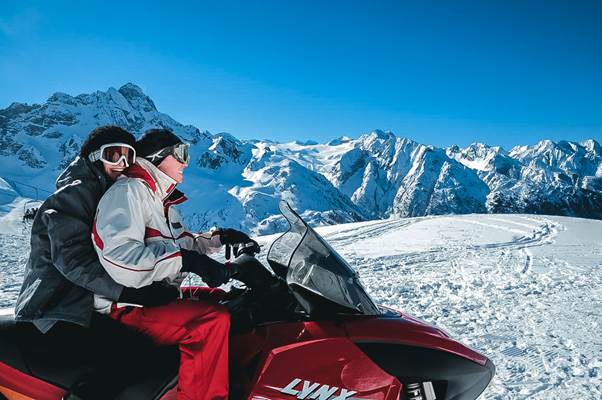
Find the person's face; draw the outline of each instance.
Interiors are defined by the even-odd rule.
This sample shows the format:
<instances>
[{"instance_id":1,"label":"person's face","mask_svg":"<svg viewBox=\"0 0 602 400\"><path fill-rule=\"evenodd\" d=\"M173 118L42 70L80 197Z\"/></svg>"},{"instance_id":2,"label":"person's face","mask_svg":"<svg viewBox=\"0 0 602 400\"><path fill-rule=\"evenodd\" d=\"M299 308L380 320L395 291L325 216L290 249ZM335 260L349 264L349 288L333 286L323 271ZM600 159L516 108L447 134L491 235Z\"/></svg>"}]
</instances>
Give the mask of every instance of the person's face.
<instances>
[{"instance_id":1,"label":"person's face","mask_svg":"<svg viewBox=\"0 0 602 400\"><path fill-rule=\"evenodd\" d=\"M127 167L125 161L122 157L122 155L128 156L131 149L124 147L120 147L118 148L112 148L110 152L105 152L104 156L107 160L115 162L122 158L120 162L115 165L113 165L103 162L104 171L108 178L114 181L122 174Z\"/></svg>"},{"instance_id":2,"label":"person's face","mask_svg":"<svg viewBox=\"0 0 602 400\"><path fill-rule=\"evenodd\" d=\"M189 165L186 163L181 163L175 159L172 155L168 155L170 156L165 157L162 161L158 166L159 169L167 175L176 181L178 184L183 182L183 170Z\"/></svg>"}]
</instances>

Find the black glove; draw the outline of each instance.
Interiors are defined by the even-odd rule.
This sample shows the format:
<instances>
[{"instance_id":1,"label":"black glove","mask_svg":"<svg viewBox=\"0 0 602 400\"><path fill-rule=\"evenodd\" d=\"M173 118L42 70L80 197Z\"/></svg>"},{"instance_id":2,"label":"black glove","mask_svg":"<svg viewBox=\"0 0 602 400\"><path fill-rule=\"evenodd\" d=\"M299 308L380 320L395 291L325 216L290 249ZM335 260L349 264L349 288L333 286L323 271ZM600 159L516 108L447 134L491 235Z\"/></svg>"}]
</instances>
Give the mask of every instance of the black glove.
<instances>
[{"instance_id":1,"label":"black glove","mask_svg":"<svg viewBox=\"0 0 602 400\"><path fill-rule=\"evenodd\" d=\"M213 235L217 234L220 235L220 240L223 245L229 245L252 242L252 239L246 234L240 231L230 228L216 228L218 229L212 232Z\"/></svg>"},{"instance_id":2,"label":"black glove","mask_svg":"<svg viewBox=\"0 0 602 400\"><path fill-rule=\"evenodd\" d=\"M150 285L139 288L124 287L120 296L119 297L118 302L136 304L149 307L160 306L167 304L179 297L179 292L178 288L164 284L160 282L154 282Z\"/></svg>"},{"instance_id":3,"label":"black glove","mask_svg":"<svg viewBox=\"0 0 602 400\"><path fill-rule=\"evenodd\" d=\"M238 280L246 284L247 287L258 290L264 289L270 286L277 278L258 260L254 257L247 254L243 254L235 259L232 263L228 264L228 268L230 272L231 278Z\"/></svg>"},{"instance_id":4,"label":"black glove","mask_svg":"<svg viewBox=\"0 0 602 400\"><path fill-rule=\"evenodd\" d=\"M226 246L226 258L229 259L230 249L228 246L234 246L234 256L237 257L241 254L248 254L253 255L260 252L260 247L258 243L250 238L248 235L240 231L230 228L219 228L213 232L213 235L219 235L221 244Z\"/></svg>"},{"instance_id":5,"label":"black glove","mask_svg":"<svg viewBox=\"0 0 602 400\"><path fill-rule=\"evenodd\" d=\"M202 255L195 251L189 250L181 249L182 261L182 272L191 272L201 277L202 280L210 287L217 287L225 283L230 279L230 275L229 271L225 265L206 255Z\"/></svg>"}]
</instances>

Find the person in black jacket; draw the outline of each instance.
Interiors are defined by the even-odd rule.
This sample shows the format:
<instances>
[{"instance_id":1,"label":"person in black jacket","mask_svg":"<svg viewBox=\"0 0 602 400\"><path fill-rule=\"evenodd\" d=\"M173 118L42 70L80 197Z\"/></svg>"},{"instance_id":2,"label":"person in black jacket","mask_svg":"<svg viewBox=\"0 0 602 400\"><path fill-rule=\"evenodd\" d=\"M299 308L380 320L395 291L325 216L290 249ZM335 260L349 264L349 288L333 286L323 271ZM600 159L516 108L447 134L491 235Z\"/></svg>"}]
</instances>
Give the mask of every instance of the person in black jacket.
<instances>
[{"instance_id":1,"label":"person in black jacket","mask_svg":"<svg viewBox=\"0 0 602 400\"><path fill-rule=\"evenodd\" d=\"M65 170L56 181L57 190L43 202L34 219L31 232L31 252L26 266L23 284L15 306L15 319L21 323L32 323L40 332L60 337L63 332L71 331L90 327L99 316L94 311L94 293L121 302L131 302L153 306L166 304L178 297L178 290L157 283L140 289L125 288L110 277L100 263L91 240L93 220L99 200L111 184L135 159L134 136L120 127L107 125L93 130L82 145L79 156Z\"/></svg>"}]
</instances>

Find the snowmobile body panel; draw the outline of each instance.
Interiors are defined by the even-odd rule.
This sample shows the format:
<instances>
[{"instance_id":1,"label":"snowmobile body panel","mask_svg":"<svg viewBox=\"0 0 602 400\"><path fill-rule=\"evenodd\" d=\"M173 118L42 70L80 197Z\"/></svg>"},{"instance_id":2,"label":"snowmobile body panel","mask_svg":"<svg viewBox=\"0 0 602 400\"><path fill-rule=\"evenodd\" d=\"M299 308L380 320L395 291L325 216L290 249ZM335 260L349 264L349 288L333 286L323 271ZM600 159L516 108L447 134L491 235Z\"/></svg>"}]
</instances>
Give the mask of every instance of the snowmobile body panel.
<instances>
[{"instance_id":1,"label":"snowmobile body panel","mask_svg":"<svg viewBox=\"0 0 602 400\"><path fill-rule=\"evenodd\" d=\"M431 349L444 351L465 358L478 364L484 366L489 359L457 341L452 339L446 334L438 328L420 322L413 318L403 317L398 318L389 318L355 319L345 323L345 328L351 340L355 342L370 342L397 343L412 346L418 346Z\"/></svg>"},{"instance_id":2,"label":"snowmobile body panel","mask_svg":"<svg viewBox=\"0 0 602 400\"><path fill-rule=\"evenodd\" d=\"M324 400L356 398L367 398L389 400L397 400L402 386L397 379L389 375L372 362L360 349L347 338L333 338L312 340L280 347L270 351L258 375L258 378L248 399L303 399L307 398Z\"/></svg>"},{"instance_id":3,"label":"snowmobile body panel","mask_svg":"<svg viewBox=\"0 0 602 400\"><path fill-rule=\"evenodd\" d=\"M65 394L64 390L39 379L26 374L1 362L0 363L0 394L4 395L9 400L57 400L62 398Z\"/></svg>"},{"instance_id":4,"label":"snowmobile body panel","mask_svg":"<svg viewBox=\"0 0 602 400\"><path fill-rule=\"evenodd\" d=\"M342 393L357 392L352 398L389 399L389 392L381 388L386 386L397 397L405 385L418 382L430 382L438 399L475 399L484 389L494 374L493 364L485 357L451 338L439 329L404 314L399 313L395 316L381 317L351 315L339 318L337 322L330 321L278 322L257 327L247 334L235 335L230 339L232 391L237 394L234 398L267 399L319 398L334 399ZM372 383L368 388L349 378L352 370ZM326 396L334 388L340 389L330 397Z\"/></svg>"},{"instance_id":5,"label":"snowmobile body panel","mask_svg":"<svg viewBox=\"0 0 602 400\"><path fill-rule=\"evenodd\" d=\"M155 346L142 335L131 331L124 332L121 326L113 323L103 316L103 322L89 329L75 327L65 338L41 333L29 322L15 322L12 316L1 316L0 321L0 393L9 400L18 400L32 398L36 400L59 400L72 388L80 382L84 382L98 371L111 371L114 380L103 383L103 387L97 388L101 397L129 399L158 399L168 384L174 380L179 362L179 352L176 346L164 347ZM112 393L112 396L102 396L106 393ZM118 351L106 351L111 348Z\"/></svg>"},{"instance_id":6,"label":"snowmobile body panel","mask_svg":"<svg viewBox=\"0 0 602 400\"><path fill-rule=\"evenodd\" d=\"M346 333L342 325L328 321L295 321L291 322L279 321L258 326L248 333L233 335L230 340L231 391L238 394L233 398L241 398L251 392L257 380L259 372L266 361L270 353L276 349L313 340L339 338L346 338Z\"/></svg>"}]
</instances>

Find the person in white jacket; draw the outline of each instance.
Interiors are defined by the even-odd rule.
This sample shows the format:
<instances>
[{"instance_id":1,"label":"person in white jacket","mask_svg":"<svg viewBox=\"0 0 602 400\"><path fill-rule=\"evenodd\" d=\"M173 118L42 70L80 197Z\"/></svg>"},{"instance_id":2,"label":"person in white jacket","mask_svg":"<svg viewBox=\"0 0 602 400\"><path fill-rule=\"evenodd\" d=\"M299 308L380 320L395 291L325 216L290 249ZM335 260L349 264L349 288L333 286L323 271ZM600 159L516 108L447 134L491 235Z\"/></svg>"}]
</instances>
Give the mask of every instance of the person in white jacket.
<instances>
[{"instance_id":1,"label":"person in white jacket","mask_svg":"<svg viewBox=\"0 0 602 400\"><path fill-rule=\"evenodd\" d=\"M187 231L177 210L173 206L187 200L175 187L183 181L183 172L189 163L188 147L172 132L160 128L145 132L136 143L137 158L135 163L105 194L99 203L93 228L92 238L101 263L112 278L124 286L138 288L157 282L179 286L188 271L197 274L211 287L219 286L231 277L228 267L205 255L218 249L229 240L226 236L249 239L243 232L228 230L226 235L203 235ZM150 307L119 303L97 296L95 302L97 311L108 314L113 318L152 337L157 343L167 345L178 344L181 352L177 400L228 399L228 346L229 314L225 308L216 302L190 299L179 299L164 306Z\"/></svg>"}]
</instances>

